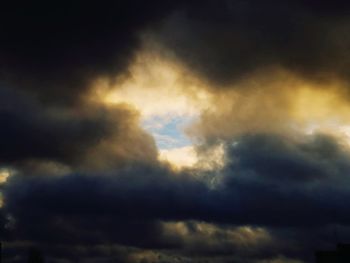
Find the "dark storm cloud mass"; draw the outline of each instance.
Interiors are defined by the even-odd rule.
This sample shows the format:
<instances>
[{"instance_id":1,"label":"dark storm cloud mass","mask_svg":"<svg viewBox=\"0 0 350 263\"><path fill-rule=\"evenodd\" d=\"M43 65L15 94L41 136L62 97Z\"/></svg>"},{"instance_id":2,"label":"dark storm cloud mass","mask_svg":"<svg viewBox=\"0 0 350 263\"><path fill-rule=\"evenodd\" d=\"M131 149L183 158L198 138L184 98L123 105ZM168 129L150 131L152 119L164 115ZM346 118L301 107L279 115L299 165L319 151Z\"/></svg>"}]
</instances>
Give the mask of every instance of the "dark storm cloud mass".
<instances>
[{"instance_id":1,"label":"dark storm cloud mass","mask_svg":"<svg viewBox=\"0 0 350 263\"><path fill-rule=\"evenodd\" d=\"M346 186L349 179L347 175L349 171L349 153L332 138L322 135L308 138L303 142L294 142L289 138L285 138L269 135L257 135L255 136L247 136L235 143L228 150L229 162L225 168L224 187L227 200L238 200L240 210L232 218L242 222L252 219L252 223L264 224L309 225L332 223L333 219L340 223L348 224L350 215L346 213L346 205L340 201L348 198L349 190ZM334 211L340 211L335 220Z\"/></svg>"},{"instance_id":2,"label":"dark storm cloud mass","mask_svg":"<svg viewBox=\"0 0 350 263\"><path fill-rule=\"evenodd\" d=\"M349 3L342 1L282 1L250 1L207 1L191 5L171 17L154 32L155 38L167 46L203 77L220 84L229 84L233 81L239 79L252 72L260 70L265 70L271 67L282 67L297 73L304 77L326 80L330 77L335 77L348 79L349 57L348 49L350 44L348 33L350 22L348 16L350 8Z\"/></svg>"},{"instance_id":3,"label":"dark storm cloud mass","mask_svg":"<svg viewBox=\"0 0 350 263\"><path fill-rule=\"evenodd\" d=\"M139 35L143 30L148 29L156 39L166 46L205 78L221 83L227 83L249 72L272 66L281 66L304 75L315 77L334 75L343 78L348 78L349 54L348 49L350 42L347 32L350 26L348 16L349 4L344 1L262 1L251 0L247 1L136 1L118 1L84 2L56 1L52 2L40 1L17 3L7 1L1 8L0 62L1 78L5 81L22 89L29 90L42 100L54 103L75 102L82 94L81 90L88 87L91 81L100 76L113 76L125 71L130 60L140 44Z\"/></svg>"},{"instance_id":4,"label":"dark storm cloud mass","mask_svg":"<svg viewBox=\"0 0 350 263\"><path fill-rule=\"evenodd\" d=\"M294 142L282 137L266 135L251 135L239 139L233 143L227 143L226 150L227 165L218 173L205 175L187 171L176 173L169 171L167 167L137 166L117 170L109 175L97 174L84 175L76 174L61 176L36 176L14 175L9 179L4 190L5 204L4 211L14 217L14 228L8 231L15 239L57 244L65 243L82 244L116 243L147 248L180 248L182 244L178 238L165 238L160 223L162 221L179 221L193 220L211 222L217 224L240 225L252 224L269 228L282 228L278 233L279 237L285 237L291 242L307 242L297 239L303 236L293 235L289 232L283 232L283 227L293 227L304 229L312 227L317 229L315 236L321 236L322 228L332 224L348 226L350 217L346 202L350 196L349 181L349 154L333 138L322 135L308 138L304 141ZM299 248L298 252L304 255L305 251ZM287 253L297 253L293 249Z\"/></svg>"},{"instance_id":5,"label":"dark storm cloud mass","mask_svg":"<svg viewBox=\"0 0 350 263\"><path fill-rule=\"evenodd\" d=\"M0 66L2 79L23 89L32 90L39 98L52 102L74 102L81 94L80 90L87 87L97 76L113 76L125 70L130 59L139 46L139 34L143 29L159 27L154 36L205 77L222 83L226 83L249 72L270 66L282 66L302 74L319 77L325 73L347 78L349 61L348 47L350 42L347 32L349 28L348 10L350 5L344 1L255 1L135 1L74 2L66 1L37 1L19 4L8 1L1 7ZM166 17L165 23L159 23ZM171 18L166 18L175 13Z\"/></svg>"},{"instance_id":6,"label":"dark storm cloud mass","mask_svg":"<svg viewBox=\"0 0 350 263\"><path fill-rule=\"evenodd\" d=\"M185 220L189 219L206 220L215 222L290 225L326 224L334 221L347 224L350 215L346 210L346 204L338 201L347 199L350 193L347 187L348 178L347 174L350 170L348 153L343 151L330 137L315 138L307 142L291 143L282 138L271 137L267 135L257 135L239 140L238 145L228 146L227 157L229 161L219 174L212 177L216 183L212 187L195 171L175 174L166 167L138 166L117 170L111 175L79 175L32 177L20 176L12 176L5 188L6 206L13 212L20 211L24 208L41 213L50 214L81 215L85 214L96 215L107 213L114 214L121 218L144 219ZM333 209L339 210L338 218L331 218ZM289 217L284 216L288 211ZM269 151L268 156L265 151Z\"/></svg>"},{"instance_id":7,"label":"dark storm cloud mass","mask_svg":"<svg viewBox=\"0 0 350 263\"><path fill-rule=\"evenodd\" d=\"M2 150L0 154L0 161L4 163L20 161L33 158L52 159L69 162L83 153L90 144L96 143L101 138L108 135L109 129L109 125L104 119L103 112L94 116L91 113L90 116L75 116L69 113L67 117L47 112L47 110L32 102L28 98L21 96L10 90L6 89L0 89L0 123L3 128L0 132L0 140Z\"/></svg>"},{"instance_id":8,"label":"dark storm cloud mass","mask_svg":"<svg viewBox=\"0 0 350 263\"><path fill-rule=\"evenodd\" d=\"M167 1L139 1L134 1L45 1L17 2L7 1L2 4L0 14L0 61L1 78L23 89L34 91L35 95L44 100L53 103L61 103L74 102L81 94L80 90L88 85L91 80L102 75L114 75L125 70L130 58L139 44L138 37L139 31L166 15L176 5L181 2Z\"/></svg>"},{"instance_id":9,"label":"dark storm cloud mass","mask_svg":"<svg viewBox=\"0 0 350 263\"><path fill-rule=\"evenodd\" d=\"M150 160L156 156L156 151L153 139L138 127L137 117L133 111L124 106L116 106L109 109L103 105L92 103L75 108L55 108L43 107L32 98L9 89L0 88L0 121L2 128L0 132L0 142L1 146L0 161L3 165L18 163L28 160L56 161L61 163L75 166L81 164L88 158L99 159L93 155L100 154L106 159L115 155L114 163L122 162L126 159L130 160L138 156ZM113 152L114 149L130 153L128 154ZM104 146L108 141L111 149Z\"/></svg>"}]
</instances>

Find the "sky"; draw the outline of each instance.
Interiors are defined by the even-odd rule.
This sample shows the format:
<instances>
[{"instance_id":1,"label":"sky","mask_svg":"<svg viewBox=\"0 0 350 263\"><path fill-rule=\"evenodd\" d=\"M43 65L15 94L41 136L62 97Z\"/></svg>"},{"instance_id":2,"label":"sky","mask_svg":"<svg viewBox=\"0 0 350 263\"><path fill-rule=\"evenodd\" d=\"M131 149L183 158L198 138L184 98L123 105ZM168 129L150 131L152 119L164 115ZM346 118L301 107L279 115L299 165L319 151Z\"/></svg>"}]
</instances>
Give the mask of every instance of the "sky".
<instances>
[{"instance_id":1,"label":"sky","mask_svg":"<svg viewBox=\"0 0 350 263\"><path fill-rule=\"evenodd\" d=\"M47 1L5 2L0 7L0 240L3 246L3 259L5 263L27 262L28 251L38 250L47 263L110 263L200 263L313 263L315 250L334 249L337 242L350 242L350 212L347 201L350 197L350 7L349 1L279 0L182 0L62 1Z\"/></svg>"}]
</instances>

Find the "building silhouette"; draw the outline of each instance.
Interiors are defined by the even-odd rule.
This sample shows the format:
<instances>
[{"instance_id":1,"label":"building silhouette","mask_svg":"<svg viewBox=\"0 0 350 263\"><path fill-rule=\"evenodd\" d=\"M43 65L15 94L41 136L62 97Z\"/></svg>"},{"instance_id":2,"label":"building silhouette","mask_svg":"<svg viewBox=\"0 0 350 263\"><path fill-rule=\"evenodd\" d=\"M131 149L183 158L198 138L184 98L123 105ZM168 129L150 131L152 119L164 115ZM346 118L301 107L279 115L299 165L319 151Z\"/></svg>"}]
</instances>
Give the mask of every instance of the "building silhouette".
<instances>
[{"instance_id":1,"label":"building silhouette","mask_svg":"<svg viewBox=\"0 0 350 263\"><path fill-rule=\"evenodd\" d=\"M350 263L350 244L338 243L336 249L334 250L329 250L317 251L315 254L315 259L316 259L315 263Z\"/></svg>"}]
</instances>

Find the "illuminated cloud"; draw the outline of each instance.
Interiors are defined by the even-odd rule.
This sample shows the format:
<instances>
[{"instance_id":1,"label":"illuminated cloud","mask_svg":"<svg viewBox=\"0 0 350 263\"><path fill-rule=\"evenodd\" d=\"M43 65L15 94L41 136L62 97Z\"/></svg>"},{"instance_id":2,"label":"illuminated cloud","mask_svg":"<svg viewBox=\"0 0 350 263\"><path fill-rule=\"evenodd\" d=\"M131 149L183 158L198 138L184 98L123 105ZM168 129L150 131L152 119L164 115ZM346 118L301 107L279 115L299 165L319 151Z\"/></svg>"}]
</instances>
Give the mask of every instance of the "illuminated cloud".
<instances>
[{"instance_id":1,"label":"illuminated cloud","mask_svg":"<svg viewBox=\"0 0 350 263\"><path fill-rule=\"evenodd\" d=\"M102 79L96 82L96 89L100 91L103 98L107 103L127 103L133 105L141 114L145 118L153 116L196 116L204 109L209 107L208 101L210 94L204 90L205 84L188 69L183 66L179 61L172 57L165 51L158 54L159 48L151 43L145 38L144 49L140 51L131 64L126 75L120 77L115 80Z\"/></svg>"},{"instance_id":2,"label":"illuminated cloud","mask_svg":"<svg viewBox=\"0 0 350 263\"><path fill-rule=\"evenodd\" d=\"M335 81L323 84L308 81L286 71L275 69L255 73L245 80L235 83L230 90L219 91L212 94L211 107L203 111L200 117L189 130L190 134L206 140L217 138L225 139L232 138L241 134L262 132L266 133L289 134L295 135L313 132L325 132L340 135L350 121L346 84Z\"/></svg>"},{"instance_id":3,"label":"illuminated cloud","mask_svg":"<svg viewBox=\"0 0 350 263\"><path fill-rule=\"evenodd\" d=\"M257 249L257 247L263 247L271 243L276 242L266 229L248 226L234 227L227 227L210 224L202 222L193 222L168 222L163 224L164 235L175 236L179 236L184 243L184 246L189 246L186 248L194 253L197 250L201 250L206 253L210 253L210 249L213 251L223 249L231 250L234 249Z\"/></svg>"},{"instance_id":4,"label":"illuminated cloud","mask_svg":"<svg viewBox=\"0 0 350 263\"><path fill-rule=\"evenodd\" d=\"M7 180L11 173L9 169L0 169L0 184L2 184L6 183Z\"/></svg>"},{"instance_id":5,"label":"illuminated cloud","mask_svg":"<svg viewBox=\"0 0 350 263\"><path fill-rule=\"evenodd\" d=\"M166 149L160 150L160 159L163 160L167 161L174 165L174 166L178 168L185 167L190 167L197 163L197 158L195 150L192 146L185 146L180 148Z\"/></svg>"},{"instance_id":6,"label":"illuminated cloud","mask_svg":"<svg viewBox=\"0 0 350 263\"><path fill-rule=\"evenodd\" d=\"M139 112L141 124L145 130L152 134L159 148L160 159L168 161L177 167L190 166L196 163L196 154L193 148L193 143L185 133L186 127L190 125L194 120L198 119L202 111L210 107L209 100L210 94L203 88L204 84L196 76L186 69L177 61L168 56L164 52L163 56L156 53L157 47L145 40L145 47L136 57L130 67L127 75L116 80L100 79L95 84L94 92L91 96L97 95L97 98L101 98L107 105L112 105L125 104L129 105Z\"/></svg>"}]
</instances>

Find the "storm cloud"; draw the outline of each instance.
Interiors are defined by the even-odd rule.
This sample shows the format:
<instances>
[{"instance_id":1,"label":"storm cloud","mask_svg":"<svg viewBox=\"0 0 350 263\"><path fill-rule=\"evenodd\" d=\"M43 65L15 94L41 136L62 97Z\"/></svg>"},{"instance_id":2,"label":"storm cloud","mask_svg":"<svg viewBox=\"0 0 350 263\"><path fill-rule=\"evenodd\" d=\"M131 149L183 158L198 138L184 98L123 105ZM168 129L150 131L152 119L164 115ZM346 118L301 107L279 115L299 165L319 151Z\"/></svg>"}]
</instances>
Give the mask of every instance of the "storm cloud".
<instances>
[{"instance_id":1,"label":"storm cloud","mask_svg":"<svg viewBox=\"0 0 350 263\"><path fill-rule=\"evenodd\" d=\"M0 48L1 66L1 76L2 80L19 88L31 91L44 102L57 103L69 103L76 102L78 97L82 95L80 90L88 88L89 82L102 75L115 75L125 70L130 59L139 45L138 32L166 15L177 3L170 1L123 1L82 2L58 1L49 3L42 1L37 1L30 3L18 3L5 2L1 9L1 44Z\"/></svg>"},{"instance_id":2,"label":"storm cloud","mask_svg":"<svg viewBox=\"0 0 350 263\"><path fill-rule=\"evenodd\" d=\"M109 160L112 155L122 163L127 159L154 159L157 155L153 139L138 127L137 116L133 109L121 105L106 109L104 105L91 103L86 105L72 108L59 108L42 107L37 101L7 89L1 89L0 124L5 128L0 130L0 140L2 148L0 155L0 161L5 164L21 163L27 161L54 161L65 164L76 166L87 161L87 155L92 156L98 152L104 158L106 165L109 161L117 165L118 161ZM108 149L104 146L109 143L115 143L115 149ZM96 166L98 166L99 159L95 156Z\"/></svg>"},{"instance_id":3,"label":"storm cloud","mask_svg":"<svg viewBox=\"0 0 350 263\"><path fill-rule=\"evenodd\" d=\"M313 250L332 247L336 231L344 242L350 239L350 213L346 201L350 196L350 152L349 141L350 105L348 100L350 4L346 1L211 1L134 1L71 2L67 1L15 3L3 3L0 13L0 238L4 245L5 261L23 262L29 247L41 248L47 262L205 262L298 263L313 262ZM181 160L187 165L177 166L169 153Z\"/></svg>"},{"instance_id":4,"label":"storm cloud","mask_svg":"<svg viewBox=\"0 0 350 263\"><path fill-rule=\"evenodd\" d=\"M187 64L215 86L229 86L232 82L246 78L248 74L271 68L281 67L316 81L326 81L330 78L339 78L348 80L348 73L349 55L347 49L349 42L347 31L349 27L348 11L349 5L344 1L334 1L331 6L327 1L252 1L207 1L190 5L171 16L153 32L153 36L176 54Z\"/></svg>"},{"instance_id":5,"label":"storm cloud","mask_svg":"<svg viewBox=\"0 0 350 263\"><path fill-rule=\"evenodd\" d=\"M227 144L226 155L228 162L222 170L214 175L202 174L197 171L184 171L180 173L174 173L166 167L161 168L138 166L118 170L107 175L99 174L75 174L60 176L28 176L24 175L12 176L8 181L4 190L5 205L3 210L12 216L14 227L8 231L14 238L46 243L99 244L109 242L154 249L179 248L182 243L180 237L166 238L161 222L194 221L237 226L248 224L269 228L294 227L302 228L309 227L317 228L320 236L323 228L335 224L348 226L350 215L345 202L349 197L350 191L348 187L349 155L333 138L320 135L303 142L295 142L262 134L239 139L235 142ZM289 237L289 242L305 242L297 237ZM283 232L277 232L280 239ZM287 255L294 250L286 250ZM263 151L269 151L268 155Z\"/></svg>"}]
</instances>

